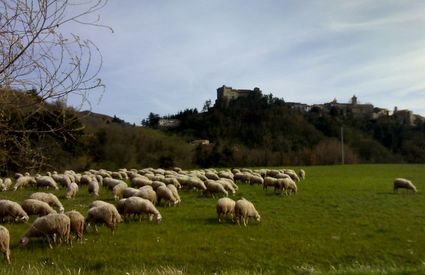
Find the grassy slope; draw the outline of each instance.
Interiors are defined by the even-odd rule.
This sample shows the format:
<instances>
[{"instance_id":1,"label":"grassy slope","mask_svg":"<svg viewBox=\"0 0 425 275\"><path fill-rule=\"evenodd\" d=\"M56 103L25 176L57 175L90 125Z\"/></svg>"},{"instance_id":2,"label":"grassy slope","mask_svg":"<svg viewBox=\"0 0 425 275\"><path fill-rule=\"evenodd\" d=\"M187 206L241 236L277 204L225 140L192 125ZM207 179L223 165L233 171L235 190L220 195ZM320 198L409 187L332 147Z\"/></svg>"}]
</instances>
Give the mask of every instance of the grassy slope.
<instances>
[{"instance_id":1,"label":"grassy slope","mask_svg":"<svg viewBox=\"0 0 425 275\"><path fill-rule=\"evenodd\" d=\"M218 224L215 212L215 199L202 197L196 192L181 191L182 206L174 208L160 208L164 221L159 225L145 221L121 224L113 237L107 228L101 227L98 234L89 232L82 243L74 243L73 247L62 246L51 249L43 242L32 239L26 248L17 247L17 242L28 226L23 224L7 224L12 236L12 264L10 268L0 261L1 271L8 273L34 273L83 272L118 273L146 271L164 273L181 270L185 273L210 273L214 272L233 273L309 273L314 271L344 273L402 272L406 270L425 274L425 212L425 198L424 165L357 165L353 166L328 166L306 167L307 179L299 185L297 196L285 197L274 195L272 190L265 192L258 186L240 185L240 191L237 197L242 196L253 201L262 216L262 222L258 224L253 223L245 228L230 224ZM419 193L412 195L400 189L399 194L392 194L392 180L396 177L410 178L417 186ZM76 208L84 214L91 199L84 186L75 200L63 201L66 209ZM20 202L34 190L24 190L16 193L10 192L0 194L2 198L8 197ZM110 192L103 190L101 198L111 200ZM62 190L55 193L61 196L65 194Z\"/></svg>"}]
</instances>

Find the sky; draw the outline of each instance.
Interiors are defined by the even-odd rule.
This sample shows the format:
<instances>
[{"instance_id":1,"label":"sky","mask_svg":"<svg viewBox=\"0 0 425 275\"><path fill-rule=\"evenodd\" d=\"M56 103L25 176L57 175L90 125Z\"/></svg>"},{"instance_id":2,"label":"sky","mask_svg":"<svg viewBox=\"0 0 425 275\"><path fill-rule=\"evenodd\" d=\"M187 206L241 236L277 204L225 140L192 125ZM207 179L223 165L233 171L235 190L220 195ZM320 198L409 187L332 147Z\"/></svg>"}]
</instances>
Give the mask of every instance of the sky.
<instances>
[{"instance_id":1,"label":"sky","mask_svg":"<svg viewBox=\"0 0 425 275\"><path fill-rule=\"evenodd\" d=\"M224 85L239 89L252 89L257 86L266 94L271 94L288 102L319 104L332 101L335 97L339 103L349 102L352 96L356 95L359 103L369 103L392 111L395 106L425 116L425 0L361 0L351 1L329 0L184 0L128 0L124 1L110 0L104 8L97 12L101 23L110 26L113 30L82 25L73 26L72 31L93 41L99 48L103 57L103 65L100 76L107 87L103 93L94 92L90 98L92 111L117 117L138 125L151 112L164 116L190 108L201 110L206 100L216 101L216 88ZM77 104L71 99L70 104Z\"/></svg>"}]
</instances>

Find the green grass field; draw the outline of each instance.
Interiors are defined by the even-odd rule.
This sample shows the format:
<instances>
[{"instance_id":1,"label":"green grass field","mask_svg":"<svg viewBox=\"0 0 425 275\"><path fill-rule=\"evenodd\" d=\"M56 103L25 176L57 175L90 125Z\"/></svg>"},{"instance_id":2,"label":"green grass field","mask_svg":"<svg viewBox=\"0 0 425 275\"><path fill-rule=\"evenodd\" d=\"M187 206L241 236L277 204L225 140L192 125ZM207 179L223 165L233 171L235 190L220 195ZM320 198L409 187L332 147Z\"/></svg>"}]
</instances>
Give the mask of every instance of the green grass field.
<instances>
[{"instance_id":1,"label":"green grass field","mask_svg":"<svg viewBox=\"0 0 425 275\"><path fill-rule=\"evenodd\" d=\"M261 187L239 184L240 189L234 199L242 196L252 201L262 216L261 224L253 222L246 227L235 225L231 223L219 224L215 212L216 199L204 197L197 192L181 191L182 203L179 207L166 208L158 207L164 219L161 224L145 221L119 224L115 236L105 227L99 227L99 233L89 231L82 242L74 242L72 247L61 245L50 249L44 241L31 239L27 247L19 247L17 243L30 224L5 224L11 234L11 266L0 260L0 272L11 274L87 274L91 273L102 274L158 274L258 274L311 274L315 273L338 274L425 273L425 165L348 165L305 167L307 179L298 184L298 193L294 196L276 196L272 190L263 191ZM82 187L76 199L64 200L64 190L53 192L61 198L66 210L77 209L85 216L88 204L94 199L88 195L86 187ZM392 191L392 180L398 176L412 179L419 191L415 194L401 190L395 195ZM11 191L0 193L1 198L6 198L20 202L35 190L28 189L15 192ZM100 199L112 201L112 194L103 188Z\"/></svg>"}]
</instances>

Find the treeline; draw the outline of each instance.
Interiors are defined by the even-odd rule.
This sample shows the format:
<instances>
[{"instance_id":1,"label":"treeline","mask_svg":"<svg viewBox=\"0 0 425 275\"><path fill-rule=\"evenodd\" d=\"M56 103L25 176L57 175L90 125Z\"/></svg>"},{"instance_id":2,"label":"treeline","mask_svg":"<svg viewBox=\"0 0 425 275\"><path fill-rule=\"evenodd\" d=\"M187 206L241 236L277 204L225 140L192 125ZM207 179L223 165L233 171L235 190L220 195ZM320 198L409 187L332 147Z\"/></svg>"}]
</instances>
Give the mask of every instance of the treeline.
<instances>
[{"instance_id":1,"label":"treeline","mask_svg":"<svg viewBox=\"0 0 425 275\"><path fill-rule=\"evenodd\" d=\"M326 112L318 108L313 108L307 112L294 109L282 100L269 95L263 95L260 90L252 93L248 96L233 100L228 103L219 101L211 108L208 103L202 112L198 113L196 109L188 109L170 117L181 120L181 125L171 131L195 139L208 139L213 144L206 146L201 144L197 149L196 164L202 166L243 166L336 164L342 162L341 131L344 135L344 163L369 163L406 162L419 163L425 161L425 123L417 120L415 126L411 126L391 116L382 116L376 119L372 119L366 116L356 116L351 113L343 113L340 109L334 108Z\"/></svg>"}]
</instances>

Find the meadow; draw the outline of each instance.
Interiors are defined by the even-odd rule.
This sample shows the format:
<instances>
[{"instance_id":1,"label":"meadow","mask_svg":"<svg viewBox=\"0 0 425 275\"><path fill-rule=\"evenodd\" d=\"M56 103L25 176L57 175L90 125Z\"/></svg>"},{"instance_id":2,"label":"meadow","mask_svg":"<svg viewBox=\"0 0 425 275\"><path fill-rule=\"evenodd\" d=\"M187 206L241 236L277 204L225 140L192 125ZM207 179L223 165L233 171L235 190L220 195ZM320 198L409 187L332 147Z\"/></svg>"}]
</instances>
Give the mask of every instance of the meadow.
<instances>
[{"instance_id":1,"label":"meadow","mask_svg":"<svg viewBox=\"0 0 425 275\"><path fill-rule=\"evenodd\" d=\"M242 196L252 201L262 216L261 223L252 222L246 227L235 225L229 221L219 225L215 210L216 199L202 196L199 192L181 190L182 204L177 207L157 207L164 218L160 224L145 220L119 224L114 236L107 227L99 227L98 234L89 229L82 241L74 241L72 246L58 245L51 250L45 241L31 239L27 247L19 247L18 242L30 224L5 224L11 234L11 266L0 260L0 273L11 274L237 274L375 274L389 273L393 274L410 273L425 274L425 165L384 165L311 166L302 168L306 171L306 179L298 184L298 194L291 196L278 196L270 189L265 191L258 185L239 184L239 192L232 198L238 199ZM85 216L88 204L93 200L83 185L75 199L68 200L64 198L65 190L52 191L62 200L66 210L77 209ZM418 189L416 194L403 190L393 193L392 182L395 177L404 177L412 180ZM17 192L9 191L0 193L0 197L21 202L37 189L28 188ZM99 199L113 201L110 191L102 189Z\"/></svg>"}]
</instances>

